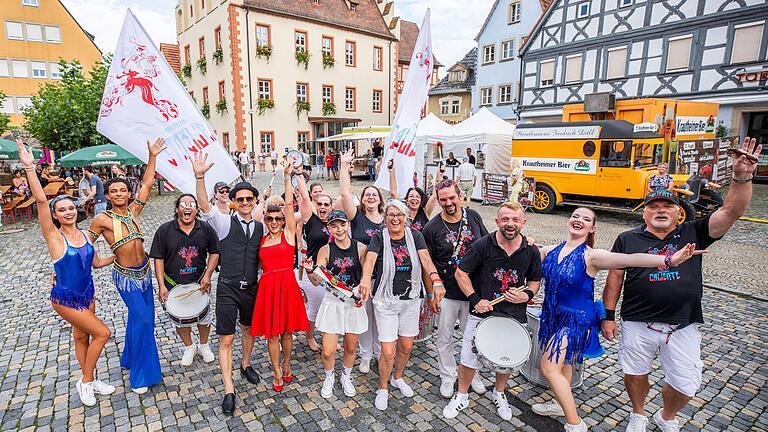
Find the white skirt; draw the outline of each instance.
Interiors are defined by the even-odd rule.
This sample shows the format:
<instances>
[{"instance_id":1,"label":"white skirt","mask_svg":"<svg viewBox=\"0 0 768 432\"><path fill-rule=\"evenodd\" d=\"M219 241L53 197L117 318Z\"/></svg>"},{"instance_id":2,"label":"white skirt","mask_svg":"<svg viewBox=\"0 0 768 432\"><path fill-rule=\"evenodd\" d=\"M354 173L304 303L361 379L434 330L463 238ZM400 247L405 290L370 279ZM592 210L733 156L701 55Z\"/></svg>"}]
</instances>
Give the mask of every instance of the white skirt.
<instances>
[{"instance_id":1,"label":"white skirt","mask_svg":"<svg viewBox=\"0 0 768 432\"><path fill-rule=\"evenodd\" d=\"M357 308L353 303L340 300L330 293L326 291L325 295L316 317L315 325L317 330L324 333L343 335L347 333L360 335L368 330L368 318L364 307Z\"/></svg>"}]
</instances>

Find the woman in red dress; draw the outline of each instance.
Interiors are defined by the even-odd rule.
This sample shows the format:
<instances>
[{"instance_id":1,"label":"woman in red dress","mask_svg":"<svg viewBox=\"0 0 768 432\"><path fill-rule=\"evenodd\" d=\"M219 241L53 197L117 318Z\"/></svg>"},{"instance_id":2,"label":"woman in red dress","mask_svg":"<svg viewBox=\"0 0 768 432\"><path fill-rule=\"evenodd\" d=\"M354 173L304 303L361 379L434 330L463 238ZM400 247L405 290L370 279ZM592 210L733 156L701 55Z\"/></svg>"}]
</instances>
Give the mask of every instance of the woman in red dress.
<instances>
[{"instance_id":1,"label":"woman in red dress","mask_svg":"<svg viewBox=\"0 0 768 432\"><path fill-rule=\"evenodd\" d=\"M290 361L292 350L292 332L308 331L309 325L301 292L294 274L295 218L293 211L284 211L278 206L270 204L265 211L264 222L267 228L267 232L262 239L259 256L263 272L260 279L255 304L251 332L252 336L264 336L268 341L268 349L274 376L272 386L275 391L282 391L285 382L290 382L293 378L290 368ZM288 161L284 169L285 195L285 209L293 209L293 190L291 182L291 175L294 169L292 161ZM281 350L283 354L282 366L279 357Z\"/></svg>"}]
</instances>

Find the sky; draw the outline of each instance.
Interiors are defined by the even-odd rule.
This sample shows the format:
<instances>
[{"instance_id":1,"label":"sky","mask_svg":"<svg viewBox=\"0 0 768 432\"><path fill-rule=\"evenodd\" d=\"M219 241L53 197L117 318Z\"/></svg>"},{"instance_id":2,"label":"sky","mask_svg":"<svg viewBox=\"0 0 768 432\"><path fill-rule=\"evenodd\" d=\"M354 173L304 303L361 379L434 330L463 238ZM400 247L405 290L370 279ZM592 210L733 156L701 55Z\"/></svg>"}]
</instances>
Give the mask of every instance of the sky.
<instances>
[{"instance_id":1,"label":"sky","mask_svg":"<svg viewBox=\"0 0 768 432\"><path fill-rule=\"evenodd\" d=\"M441 76L445 75L445 70L463 57L475 44L474 39L481 27L492 5L495 0L395 0L395 13L404 19L415 22L420 26L427 7L431 8L431 16L433 51L436 58L445 67L441 69ZM177 1L171 0L62 0L84 29L94 35L96 43L103 52L113 52L115 47L126 11L129 7L138 18L155 42L176 43L174 11Z\"/></svg>"}]
</instances>

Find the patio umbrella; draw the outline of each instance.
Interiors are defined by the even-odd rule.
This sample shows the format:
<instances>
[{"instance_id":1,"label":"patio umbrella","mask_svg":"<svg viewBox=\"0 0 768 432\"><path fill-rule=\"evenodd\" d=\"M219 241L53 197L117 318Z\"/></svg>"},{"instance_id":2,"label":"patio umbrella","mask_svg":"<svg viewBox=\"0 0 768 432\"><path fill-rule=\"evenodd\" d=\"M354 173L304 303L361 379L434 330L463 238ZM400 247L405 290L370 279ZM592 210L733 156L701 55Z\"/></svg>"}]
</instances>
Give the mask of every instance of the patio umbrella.
<instances>
[{"instance_id":1,"label":"patio umbrella","mask_svg":"<svg viewBox=\"0 0 768 432\"><path fill-rule=\"evenodd\" d=\"M0 160L19 160L18 147L15 141L10 140L6 139L0 139ZM34 148L36 149L32 149L33 157L38 159L42 157L42 152L38 149Z\"/></svg>"},{"instance_id":2,"label":"patio umbrella","mask_svg":"<svg viewBox=\"0 0 768 432\"><path fill-rule=\"evenodd\" d=\"M125 149L114 144L101 145L83 148L68 154L57 160L58 165L67 168L89 166L98 166L118 164L125 165L141 165L143 162Z\"/></svg>"}]
</instances>

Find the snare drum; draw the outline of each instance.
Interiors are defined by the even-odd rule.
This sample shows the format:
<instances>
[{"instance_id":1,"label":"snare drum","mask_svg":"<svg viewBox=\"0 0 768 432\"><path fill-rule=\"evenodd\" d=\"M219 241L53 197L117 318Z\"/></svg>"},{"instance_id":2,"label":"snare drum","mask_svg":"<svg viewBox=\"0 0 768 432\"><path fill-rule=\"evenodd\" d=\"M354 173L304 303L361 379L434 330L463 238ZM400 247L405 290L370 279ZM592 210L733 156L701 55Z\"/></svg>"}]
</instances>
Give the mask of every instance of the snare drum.
<instances>
[{"instance_id":1,"label":"snare drum","mask_svg":"<svg viewBox=\"0 0 768 432\"><path fill-rule=\"evenodd\" d=\"M472 349L477 355L482 364L497 373L504 374L510 374L524 364L530 355L532 347L532 341L527 329L517 321L511 318L499 317L490 317L482 320L477 325L472 345Z\"/></svg>"},{"instance_id":2,"label":"snare drum","mask_svg":"<svg viewBox=\"0 0 768 432\"><path fill-rule=\"evenodd\" d=\"M414 340L414 342L423 342L432 337L435 331L436 325L437 315L430 310L428 306L428 303L425 298L422 302L419 317L419 333Z\"/></svg>"},{"instance_id":3,"label":"snare drum","mask_svg":"<svg viewBox=\"0 0 768 432\"><path fill-rule=\"evenodd\" d=\"M538 343L538 337L540 326L541 307L527 307L527 324L533 340L533 348L531 356L521 368L521 374L527 378L531 382L544 386L549 385L546 379L540 371L540 364L543 353L542 349ZM584 363L577 363L573 365L573 374L571 384L571 388L576 388L582 385L583 381L584 367Z\"/></svg>"},{"instance_id":4,"label":"snare drum","mask_svg":"<svg viewBox=\"0 0 768 432\"><path fill-rule=\"evenodd\" d=\"M178 285L172 288L169 293L168 298L164 306L165 311L172 322L178 327L190 327L196 325L207 317L210 312L210 295L200 290L200 285L196 283L191 284Z\"/></svg>"}]
</instances>

